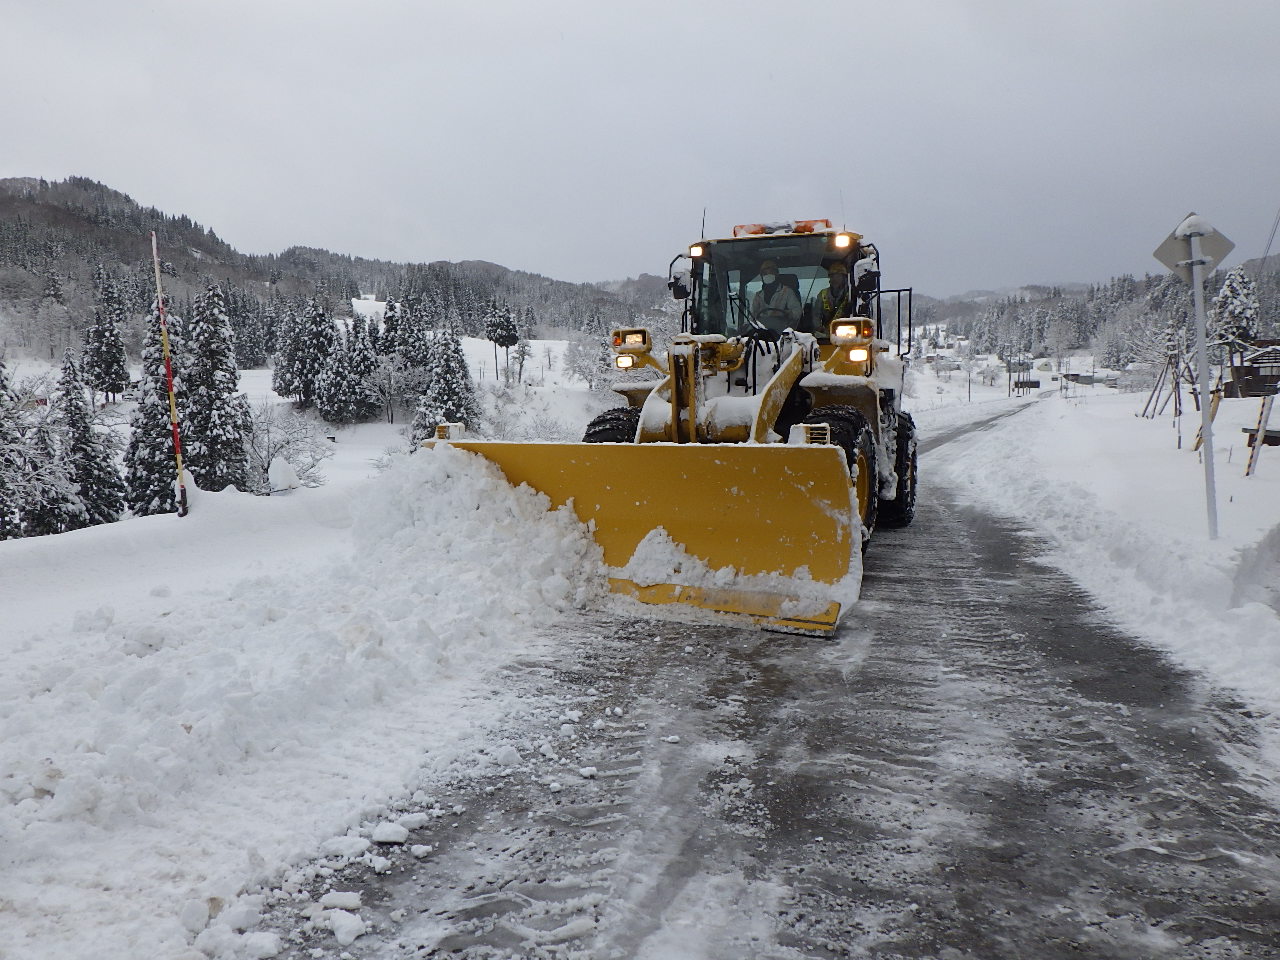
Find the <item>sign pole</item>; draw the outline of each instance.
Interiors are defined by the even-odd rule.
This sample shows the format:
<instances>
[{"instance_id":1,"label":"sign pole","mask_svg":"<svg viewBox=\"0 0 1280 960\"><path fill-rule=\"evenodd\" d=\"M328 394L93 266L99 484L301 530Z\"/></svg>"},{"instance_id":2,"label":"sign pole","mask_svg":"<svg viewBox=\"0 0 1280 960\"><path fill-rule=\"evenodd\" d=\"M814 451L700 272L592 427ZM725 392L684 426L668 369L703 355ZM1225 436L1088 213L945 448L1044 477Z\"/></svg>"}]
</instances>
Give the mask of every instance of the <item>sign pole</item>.
<instances>
[{"instance_id":1,"label":"sign pole","mask_svg":"<svg viewBox=\"0 0 1280 960\"><path fill-rule=\"evenodd\" d=\"M1207 351L1207 318L1203 286L1205 261L1202 256L1200 240L1202 235L1193 228L1188 234L1193 295L1196 319L1197 374L1201 399L1201 435L1203 439L1202 457L1204 465L1207 515L1210 540L1218 538L1218 530L1212 425L1213 419L1209 394L1209 375Z\"/></svg>"},{"instance_id":2,"label":"sign pole","mask_svg":"<svg viewBox=\"0 0 1280 960\"><path fill-rule=\"evenodd\" d=\"M1234 247L1233 243L1197 214L1191 212L1152 254L1158 260L1192 287L1195 313L1196 347L1201 418L1200 440L1204 447L1203 457L1208 525L1210 539L1217 539L1218 533L1212 428L1214 409L1210 401L1207 347L1207 321L1204 292L1204 267L1220 263Z\"/></svg>"}]
</instances>

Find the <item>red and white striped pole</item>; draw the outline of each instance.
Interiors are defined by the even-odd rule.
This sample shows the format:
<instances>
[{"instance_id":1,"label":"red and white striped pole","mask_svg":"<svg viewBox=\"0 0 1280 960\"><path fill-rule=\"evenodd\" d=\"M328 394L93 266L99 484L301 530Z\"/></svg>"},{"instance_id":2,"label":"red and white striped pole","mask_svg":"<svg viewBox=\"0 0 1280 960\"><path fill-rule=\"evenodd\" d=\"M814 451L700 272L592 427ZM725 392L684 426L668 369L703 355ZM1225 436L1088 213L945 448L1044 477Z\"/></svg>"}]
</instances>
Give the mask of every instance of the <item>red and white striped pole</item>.
<instances>
[{"instance_id":1,"label":"red and white striped pole","mask_svg":"<svg viewBox=\"0 0 1280 960\"><path fill-rule=\"evenodd\" d=\"M177 413L167 323L167 317L162 285L156 233L152 230L151 237L162 348L167 384L169 411L177 474L178 504L178 517L186 516L188 510L188 501L184 478L179 423Z\"/></svg>"}]
</instances>

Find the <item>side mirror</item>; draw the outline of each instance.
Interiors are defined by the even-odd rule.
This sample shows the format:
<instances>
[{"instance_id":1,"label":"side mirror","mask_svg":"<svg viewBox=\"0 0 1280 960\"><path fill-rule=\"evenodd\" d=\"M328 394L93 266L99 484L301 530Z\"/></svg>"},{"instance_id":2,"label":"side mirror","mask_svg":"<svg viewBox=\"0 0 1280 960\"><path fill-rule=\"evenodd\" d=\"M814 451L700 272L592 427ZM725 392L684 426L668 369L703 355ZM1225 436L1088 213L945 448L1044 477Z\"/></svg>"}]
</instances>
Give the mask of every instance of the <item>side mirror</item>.
<instances>
[{"instance_id":1,"label":"side mirror","mask_svg":"<svg viewBox=\"0 0 1280 960\"><path fill-rule=\"evenodd\" d=\"M685 269L679 269L669 274L668 286L672 293L673 299L682 300L689 298L691 291L691 277L689 271Z\"/></svg>"}]
</instances>

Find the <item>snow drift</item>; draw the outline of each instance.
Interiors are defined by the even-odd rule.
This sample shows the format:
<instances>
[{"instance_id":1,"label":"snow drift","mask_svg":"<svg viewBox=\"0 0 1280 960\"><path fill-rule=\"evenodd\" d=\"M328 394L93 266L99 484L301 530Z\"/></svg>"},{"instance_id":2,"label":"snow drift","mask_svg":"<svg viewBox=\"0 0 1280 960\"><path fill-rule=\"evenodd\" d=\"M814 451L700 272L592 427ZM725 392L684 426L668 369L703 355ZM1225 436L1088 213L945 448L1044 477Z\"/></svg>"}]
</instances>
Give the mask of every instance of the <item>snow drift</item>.
<instances>
[{"instance_id":1,"label":"snow drift","mask_svg":"<svg viewBox=\"0 0 1280 960\"><path fill-rule=\"evenodd\" d=\"M362 802L380 801L404 789L427 752L452 746L467 685L514 646L525 626L603 590L598 550L569 511L548 512L546 500L526 488L513 491L495 468L466 453L446 448L404 458L376 482L351 490L358 497L350 549L312 571L257 575L205 597L185 597L158 616L132 617L126 605L81 612L69 631L17 638L20 668L3 679L0 714L6 733L0 750L0 839L5 908L16 913L24 941L6 944L19 955L73 957L179 955L191 939L175 908L185 902L230 902L243 887L312 852L319 841L349 827ZM232 492L201 497L204 516L241 510L246 498ZM23 542L6 543L6 558L20 563ZM138 913L151 913L154 923L137 924Z\"/></svg>"}]
</instances>

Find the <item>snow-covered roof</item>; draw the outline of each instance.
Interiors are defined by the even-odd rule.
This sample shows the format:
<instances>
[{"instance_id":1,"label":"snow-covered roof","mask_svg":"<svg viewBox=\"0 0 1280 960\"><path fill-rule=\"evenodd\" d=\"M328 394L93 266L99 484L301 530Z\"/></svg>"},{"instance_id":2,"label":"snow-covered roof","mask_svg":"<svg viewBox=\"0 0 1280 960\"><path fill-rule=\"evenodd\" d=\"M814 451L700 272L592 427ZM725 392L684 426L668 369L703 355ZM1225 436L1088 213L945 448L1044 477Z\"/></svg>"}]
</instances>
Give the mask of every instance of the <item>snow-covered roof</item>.
<instances>
[{"instance_id":1,"label":"snow-covered roof","mask_svg":"<svg viewBox=\"0 0 1280 960\"><path fill-rule=\"evenodd\" d=\"M1280 346L1269 346L1243 356L1244 363L1248 365L1265 365L1280 364Z\"/></svg>"}]
</instances>

